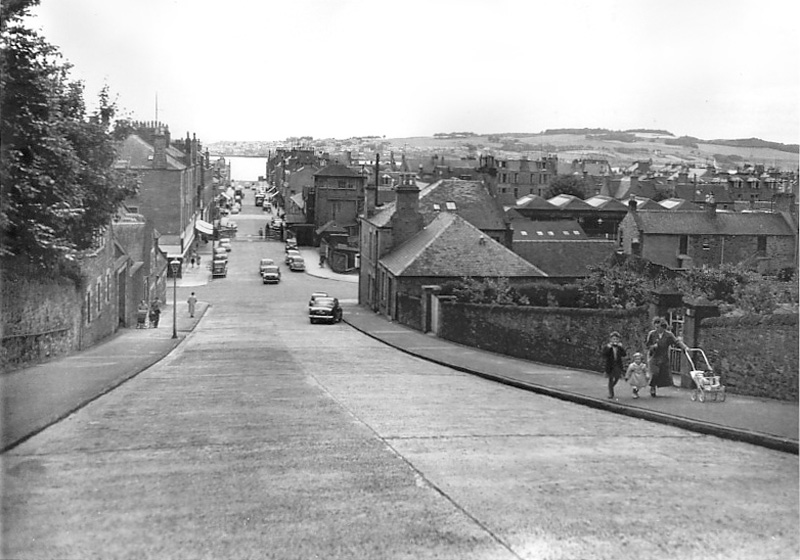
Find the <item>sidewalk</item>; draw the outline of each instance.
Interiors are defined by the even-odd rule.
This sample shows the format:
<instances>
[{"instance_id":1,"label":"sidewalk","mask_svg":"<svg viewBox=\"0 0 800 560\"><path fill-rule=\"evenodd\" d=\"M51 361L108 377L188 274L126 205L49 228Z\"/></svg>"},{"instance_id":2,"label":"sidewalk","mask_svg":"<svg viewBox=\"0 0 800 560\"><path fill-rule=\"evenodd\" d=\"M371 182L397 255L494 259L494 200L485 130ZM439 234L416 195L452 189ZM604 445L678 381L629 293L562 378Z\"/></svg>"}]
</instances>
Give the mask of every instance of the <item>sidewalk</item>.
<instances>
[{"instance_id":1,"label":"sidewalk","mask_svg":"<svg viewBox=\"0 0 800 560\"><path fill-rule=\"evenodd\" d=\"M5 374L0 377L0 394L2 398L2 432L0 440L0 453L22 442L108 392L164 358L193 330L208 308L207 302L198 302L194 319L188 316L186 305L179 301L175 321L177 338L173 338L173 308L170 293L167 302L163 305L160 326L155 329L124 328L108 339L84 351L74 353L62 358Z\"/></svg>"},{"instance_id":2,"label":"sidewalk","mask_svg":"<svg viewBox=\"0 0 800 560\"><path fill-rule=\"evenodd\" d=\"M671 425L696 432L745 442L791 453L798 453L798 403L728 394L725 402L697 402L690 399L691 390L677 387L660 389L657 398L650 397L645 391L639 399L633 399L628 385L622 380L616 387L617 399L607 399L606 381L600 373L569 369L514 358L452 343L390 321L372 311L356 305L344 305L344 321L368 335L406 353L461 371L529 391L628 416Z\"/></svg>"}]
</instances>

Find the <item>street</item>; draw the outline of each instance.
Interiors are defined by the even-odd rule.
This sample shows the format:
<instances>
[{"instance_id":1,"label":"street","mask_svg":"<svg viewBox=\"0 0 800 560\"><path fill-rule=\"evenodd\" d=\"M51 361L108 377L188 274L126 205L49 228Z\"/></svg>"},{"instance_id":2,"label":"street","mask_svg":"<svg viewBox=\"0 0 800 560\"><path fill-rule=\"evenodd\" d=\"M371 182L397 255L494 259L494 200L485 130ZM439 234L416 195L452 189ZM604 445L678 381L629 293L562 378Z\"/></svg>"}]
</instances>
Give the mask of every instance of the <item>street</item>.
<instances>
[{"instance_id":1,"label":"street","mask_svg":"<svg viewBox=\"0 0 800 560\"><path fill-rule=\"evenodd\" d=\"M3 455L3 558L176 558L376 559L383 558L522 559L796 559L798 555L798 456L591 409L476 378L393 350L344 324L310 325L307 316L308 295L320 289L344 301L356 301L358 285L289 271L283 263L283 244L259 239L256 232L267 220L248 190L232 249L228 277L177 291L181 303L191 290L212 306L192 334L163 361ZM271 257L281 264L282 282L263 286L257 271L260 257Z\"/></svg>"}]
</instances>

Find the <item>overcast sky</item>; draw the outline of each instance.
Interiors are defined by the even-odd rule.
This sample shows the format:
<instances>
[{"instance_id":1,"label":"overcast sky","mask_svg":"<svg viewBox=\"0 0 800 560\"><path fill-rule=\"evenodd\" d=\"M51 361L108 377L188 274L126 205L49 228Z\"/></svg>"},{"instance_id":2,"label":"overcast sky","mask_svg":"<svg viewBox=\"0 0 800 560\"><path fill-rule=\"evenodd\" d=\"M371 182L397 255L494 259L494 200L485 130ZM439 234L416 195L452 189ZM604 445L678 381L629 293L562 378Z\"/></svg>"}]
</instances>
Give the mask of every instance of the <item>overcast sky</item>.
<instances>
[{"instance_id":1,"label":"overcast sky","mask_svg":"<svg viewBox=\"0 0 800 560\"><path fill-rule=\"evenodd\" d=\"M281 140L291 136L346 137L372 135L392 137L429 136L439 132L534 132L563 127L654 128L705 139L754 137L786 143L800 143L800 2L790 0L322 0L42 0L31 22L74 66L72 77L84 81L89 102L106 82L126 115L148 121L158 116L176 136L192 132L205 142L224 140Z\"/></svg>"}]
</instances>

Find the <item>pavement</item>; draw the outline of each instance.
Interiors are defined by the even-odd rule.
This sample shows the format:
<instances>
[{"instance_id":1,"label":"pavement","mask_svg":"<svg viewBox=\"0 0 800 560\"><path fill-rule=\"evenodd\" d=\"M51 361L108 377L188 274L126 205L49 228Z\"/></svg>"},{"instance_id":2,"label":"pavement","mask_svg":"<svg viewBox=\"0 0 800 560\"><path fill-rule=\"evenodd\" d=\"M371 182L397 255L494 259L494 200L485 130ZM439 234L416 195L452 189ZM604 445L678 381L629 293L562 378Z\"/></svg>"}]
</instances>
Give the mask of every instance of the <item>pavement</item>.
<instances>
[{"instance_id":1,"label":"pavement","mask_svg":"<svg viewBox=\"0 0 800 560\"><path fill-rule=\"evenodd\" d=\"M566 368L513 358L453 343L399 324L358 305L343 303L344 322L367 335L401 351L438 364L520 389L642 420L667 424L700 433L748 443L798 455L798 403L729 394L724 402L691 401L691 390L678 387L660 389L656 399L647 395L634 399L626 383L620 382L615 400L606 398L606 381L600 373ZM12 448L118 386L167 356L200 322L208 307L206 302L198 302L196 317L189 317L184 302L179 302L173 339L171 297L168 292L159 329L122 329L105 341L87 350L0 376L3 419L0 452ZM301 248L307 264L306 274L346 282L359 282L356 274L338 275L325 266L319 266L317 250ZM181 288L205 285L211 278L206 266L210 261L211 244L201 248L202 266L187 270L177 284Z\"/></svg>"}]
</instances>

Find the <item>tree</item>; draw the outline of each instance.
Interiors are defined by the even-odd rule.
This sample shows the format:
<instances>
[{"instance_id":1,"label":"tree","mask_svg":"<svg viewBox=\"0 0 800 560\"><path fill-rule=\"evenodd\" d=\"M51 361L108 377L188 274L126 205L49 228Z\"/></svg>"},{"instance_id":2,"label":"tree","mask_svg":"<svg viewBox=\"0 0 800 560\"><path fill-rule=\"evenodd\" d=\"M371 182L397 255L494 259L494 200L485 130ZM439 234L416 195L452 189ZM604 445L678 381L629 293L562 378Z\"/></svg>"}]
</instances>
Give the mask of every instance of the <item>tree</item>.
<instances>
[{"instance_id":1,"label":"tree","mask_svg":"<svg viewBox=\"0 0 800 560\"><path fill-rule=\"evenodd\" d=\"M123 200L136 193L136 179L113 168L116 155L110 124L117 110L106 88L100 93L98 110L93 114L87 114L82 83L69 80L70 65L62 62L60 53L39 35L22 24L22 18L38 0L3 1L3 19L0 25L0 181L2 185L0 204L0 256L22 258L47 269L72 261L79 252L92 246L97 235L105 228Z\"/></svg>"},{"instance_id":2,"label":"tree","mask_svg":"<svg viewBox=\"0 0 800 560\"><path fill-rule=\"evenodd\" d=\"M551 198L561 194L566 194L575 196L581 199L586 199L587 187L586 181L583 178L571 175L559 175L551 181L549 186L545 193L545 198Z\"/></svg>"}]
</instances>

